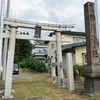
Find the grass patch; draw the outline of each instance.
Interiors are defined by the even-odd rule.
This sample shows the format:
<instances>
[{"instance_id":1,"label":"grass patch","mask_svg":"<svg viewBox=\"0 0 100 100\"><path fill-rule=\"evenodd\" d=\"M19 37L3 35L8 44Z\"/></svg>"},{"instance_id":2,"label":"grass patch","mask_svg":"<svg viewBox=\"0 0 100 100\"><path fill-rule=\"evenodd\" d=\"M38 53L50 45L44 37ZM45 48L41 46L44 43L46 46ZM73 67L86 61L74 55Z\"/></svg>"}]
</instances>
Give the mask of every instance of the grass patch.
<instances>
[{"instance_id":1,"label":"grass patch","mask_svg":"<svg viewBox=\"0 0 100 100\"><path fill-rule=\"evenodd\" d=\"M16 92L12 94L16 97L22 98L33 97L33 96L36 97L41 97L50 99L52 96L52 100L58 100L58 98L59 97L55 96L55 91L57 91L57 89L58 89L56 85L53 85L50 83L51 79L49 77L48 79L44 77L35 76L35 78L29 79L21 79L17 80L19 79L13 81L13 89L17 90L16 91Z\"/></svg>"},{"instance_id":2,"label":"grass patch","mask_svg":"<svg viewBox=\"0 0 100 100\"><path fill-rule=\"evenodd\" d=\"M21 98L36 97L41 97L46 99L47 100L67 100L65 99L72 100L76 100L73 98L77 98L77 93L76 95L75 93L70 93L67 88L67 87L62 88L58 88L57 84L53 85L51 81L51 77L49 76L48 75L48 74L37 73L33 73L32 78L27 78L29 79L25 78L13 79L13 88L15 91L15 93L11 94L16 98ZM80 95L78 98L80 98L79 100L81 100L81 98ZM73 94L73 97L72 95Z\"/></svg>"},{"instance_id":3,"label":"grass patch","mask_svg":"<svg viewBox=\"0 0 100 100\"><path fill-rule=\"evenodd\" d=\"M83 90L83 88L78 87L76 88L75 88L74 92L78 94L81 94Z\"/></svg>"},{"instance_id":4,"label":"grass patch","mask_svg":"<svg viewBox=\"0 0 100 100\"><path fill-rule=\"evenodd\" d=\"M47 100L99 100L96 98L100 98L100 96L96 97L90 97L82 95L82 93L80 96L81 90L80 88L76 88L74 92L69 92L67 88L67 87L62 88L58 88L57 84L53 85L51 79L51 78L48 74L38 73L30 73L31 76L32 74L32 78L17 78L13 79L13 85L12 87L15 91L16 92L11 94L15 97L13 98L23 98L34 97L38 97L45 98Z\"/></svg>"}]
</instances>

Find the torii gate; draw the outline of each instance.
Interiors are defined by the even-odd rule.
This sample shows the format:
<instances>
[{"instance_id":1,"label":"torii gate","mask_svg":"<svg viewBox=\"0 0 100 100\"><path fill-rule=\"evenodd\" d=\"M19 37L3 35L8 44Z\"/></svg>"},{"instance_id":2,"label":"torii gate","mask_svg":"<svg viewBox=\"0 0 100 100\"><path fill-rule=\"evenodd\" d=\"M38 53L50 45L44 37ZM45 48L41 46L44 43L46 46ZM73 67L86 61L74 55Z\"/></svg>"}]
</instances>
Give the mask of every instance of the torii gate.
<instances>
[{"instance_id":1,"label":"torii gate","mask_svg":"<svg viewBox=\"0 0 100 100\"><path fill-rule=\"evenodd\" d=\"M4 21L4 25L6 26L8 25L10 29L10 33L9 34L7 33L3 33L3 38L9 38L9 46L8 50L7 65L6 79L5 84L4 98L12 98L11 94L12 80L13 63L14 59L14 55L15 45L16 39L20 39L35 40L53 41L56 41L57 56L57 60L58 74L58 86L62 86L65 84L62 82L63 76L63 70L62 61L62 57L61 42L63 41L67 41L66 38L62 38L61 35L61 31L71 31L72 28L74 28L74 25L68 25L54 24L42 23L27 21L19 20L15 19L5 18ZM21 27L19 28L24 28L35 29L36 27L40 27L41 30L48 30L55 31L55 33L56 37L44 37L34 38L34 36L33 35L29 35L17 34L16 32L17 28Z\"/></svg>"}]
</instances>

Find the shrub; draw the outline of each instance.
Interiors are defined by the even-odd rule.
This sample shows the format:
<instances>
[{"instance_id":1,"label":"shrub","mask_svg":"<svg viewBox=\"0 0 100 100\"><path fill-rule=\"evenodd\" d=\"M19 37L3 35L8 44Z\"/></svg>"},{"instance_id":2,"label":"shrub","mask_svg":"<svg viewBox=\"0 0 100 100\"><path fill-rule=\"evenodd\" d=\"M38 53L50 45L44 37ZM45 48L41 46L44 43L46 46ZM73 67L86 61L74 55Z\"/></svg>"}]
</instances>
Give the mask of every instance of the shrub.
<instances>
[{"instance_id":1,"label":"shrub","mask_svg":"<svg viewBox=\"0 0 100 100\"><path fill-rule=\"evenodd\" d=\"M74 74L76 70L78 70L80 75L82 75L84 72L84 66L80 65L75 65L73 66Z\"/></svg>"},{"instance_id":2,"label":"shrub","mask_svg":"<svg viewBox=\"0 0 100 100\"><path fill-rule=\"evenodd\" d=\"M46 66L43 62L38 60L38 59L31 57L29 59L28 57L25 61L25 66L26 64L27 68L31 68L29 69L39 72L47 72L47 70Z\"/></svg>"},{"instance_id":3,"label":"shrub","mask_svg":"<svg viewBox=\"0 0 100 100\"><path fill-rule=\"evenodd\" d=\"M66 71L67 71L65 67L63 67L63 69L64 77L67 78L67 74Z\"/></svg>"},{"instance_id":4,"label":"shrub","mask_svg":"<svg viewBox=\"0 0 100 100\"><path fill-rule=\"evenodd\" d=\"M25 66L25 62L20 62L18 63L19 67L24 68L25 68L26 64Z\"/></svg>"},{"instance_id":5,"label":"shrub","mask_svg":"<svg viewBox=\"0 0 100 100\"><path fill-rule=\"evenodd\" d=\"M84 89L80 87L76 87L74 91L74 93L81 94L82 94L83 90Z\"/></svg>"},{"instance_id":6,"label":"shrub","mask_svg":"<svg viewBox=\"0 0 100 100\"><path fill-rule=\"evenodd\" d=\"M33 60L33 58L31 57L25 59L25 64L27 68L31 68L30 67Z\"/></svg>"}]
</instances>

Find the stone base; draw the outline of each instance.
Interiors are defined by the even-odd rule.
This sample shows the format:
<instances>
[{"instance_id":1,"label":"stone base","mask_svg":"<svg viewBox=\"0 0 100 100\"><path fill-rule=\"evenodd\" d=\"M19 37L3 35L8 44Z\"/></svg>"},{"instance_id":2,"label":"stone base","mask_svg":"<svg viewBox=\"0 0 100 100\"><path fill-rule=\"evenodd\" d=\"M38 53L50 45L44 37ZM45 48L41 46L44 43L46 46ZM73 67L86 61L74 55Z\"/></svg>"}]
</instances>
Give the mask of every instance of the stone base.
<instances>
[{"instance_id":1,"label":"stone base","mask_svg":"<svg viewBox=\"0 0 100 100\"><path fill-rule=\"evenodd\" d=\"M85 77L84 86L85 92L90 93L100 92L100 74L88 74L84 75Z\"/></svg>"},{"instance_id":2,"label":"stone base","mask_svg":"<svg viewBox=\"0 0 100 100\"><path fill-rule=\"evenodd\" d=\"M14 97L12 95L8 97L4 96L2 96L2 100L11 99Z\"/></svg>"},{"instance_id":3,"label":"stone base","mask_svg":"<svg viewBox=\"0 0 100 100\"><path fill-rule=\"evenodd\" d=\"M58 88L64 88L66 86L64 85L58 85Z\"/></svg>"}]
</instances>

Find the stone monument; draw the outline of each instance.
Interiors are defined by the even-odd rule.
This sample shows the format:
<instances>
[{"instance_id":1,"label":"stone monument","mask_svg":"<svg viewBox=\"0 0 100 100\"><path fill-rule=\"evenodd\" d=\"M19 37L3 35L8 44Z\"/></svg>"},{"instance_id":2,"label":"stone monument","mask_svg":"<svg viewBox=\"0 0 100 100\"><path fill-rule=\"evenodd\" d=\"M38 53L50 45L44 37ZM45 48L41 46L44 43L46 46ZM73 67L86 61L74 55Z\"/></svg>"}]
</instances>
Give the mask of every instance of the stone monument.
<instances>
[{"instance_id":1,"label":"stone monument","mask_svg":"<svg viewBox=\"0 0 100 100\"><path fill-rule=\"evenodd\" d=\"M85 92L90 92L88 93L94 92L92 93L96 92L99 92L100 90L100 65L98 63L98 43L96 31L96 26L95 11L95 7L94 3L90 2L87 2L84 6L85 22L86 39L86 43L87 57L87 65L85 67L85 71L84 75L85 77L84 86Z\"/></svg>"}]
</instances>

